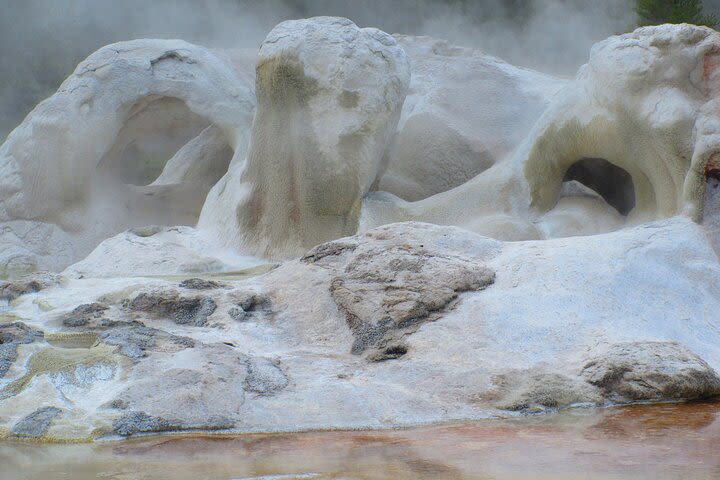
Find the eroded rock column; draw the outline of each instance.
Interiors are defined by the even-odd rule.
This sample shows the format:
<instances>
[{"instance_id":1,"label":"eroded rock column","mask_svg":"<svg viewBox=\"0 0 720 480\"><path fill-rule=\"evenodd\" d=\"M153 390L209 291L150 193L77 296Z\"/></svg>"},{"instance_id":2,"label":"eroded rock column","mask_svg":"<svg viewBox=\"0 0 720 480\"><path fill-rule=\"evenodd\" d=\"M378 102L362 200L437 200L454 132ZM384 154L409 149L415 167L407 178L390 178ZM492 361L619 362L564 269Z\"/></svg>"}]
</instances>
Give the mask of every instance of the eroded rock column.
<instances>
[{"instance_id":1,"label":"eroded rock column","mask_svg":"<svg viewBox=\"0 0 720 480\"><path fill-rule=\"evenodd\" d=\"M229 243L238 244L255 254L276 258L298 255L318 243L356 233L362 197L368 191L382 169L383 152L396 126L409 83L409 63L403 50L390 35L373 28L361 29L347 19L328 17L282 22L270 32L260 49L256 73L256 91L258 103L246 165L241 171L231 172L211 193L202 214L200 225L215 226Z\"/></svg>"}]
</instances>

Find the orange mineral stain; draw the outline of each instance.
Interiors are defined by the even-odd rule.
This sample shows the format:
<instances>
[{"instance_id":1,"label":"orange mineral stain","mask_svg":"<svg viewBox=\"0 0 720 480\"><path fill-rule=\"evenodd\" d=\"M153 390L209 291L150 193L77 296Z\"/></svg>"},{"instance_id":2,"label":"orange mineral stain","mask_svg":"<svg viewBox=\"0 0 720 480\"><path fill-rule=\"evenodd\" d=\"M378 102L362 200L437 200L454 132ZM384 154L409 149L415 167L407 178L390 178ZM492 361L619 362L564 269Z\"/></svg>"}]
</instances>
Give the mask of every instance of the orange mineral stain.
<instances>
[{"instance_id":1,"label":"orange mineral stain","mask_svg":"<svg viewBox=\"0 0 720 480\"><path fill-rule=\"evenodd\" d=\"M389 479L614 479L720 479L720 402L644 405L594 410L574 410L553 414L384 431L345 431L229 436L191 436L157 437L86 445L45 445L14 443L0 444L0 478L37 480L110 478L127 480L154 479L192 480L199 479Z\"/></svg>"}]
</instances>

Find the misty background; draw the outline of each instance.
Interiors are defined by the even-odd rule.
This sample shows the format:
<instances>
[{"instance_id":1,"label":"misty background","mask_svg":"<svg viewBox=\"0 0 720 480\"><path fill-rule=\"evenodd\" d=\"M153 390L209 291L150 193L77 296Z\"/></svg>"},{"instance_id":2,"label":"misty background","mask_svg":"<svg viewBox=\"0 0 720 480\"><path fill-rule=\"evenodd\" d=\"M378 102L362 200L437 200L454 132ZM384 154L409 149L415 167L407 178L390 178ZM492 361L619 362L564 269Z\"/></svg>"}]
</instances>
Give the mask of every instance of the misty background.
<instances>
[{"instance_id":1,"label":"misty background","mask_svg":"<svg viewBox=\"0 0 720 480\"><path fill-rule=\"evenodd\" d=\"M587 59L592 44L611 35L632 30L636 24L633 1L625 0L255 0L0 0L0 101L0 143L39 101L51 95L81 60L97 49L109 43L137 38L179 38L209 47L234 48L257 48L274 25L286 19L323 15L348 17L361 27L372 26L388 32L440 37L460 45L475 47L512 63L559 75L572 75ZM706 11L720 11L720 0L705 0Z\"/></svg>"}]
</instances>

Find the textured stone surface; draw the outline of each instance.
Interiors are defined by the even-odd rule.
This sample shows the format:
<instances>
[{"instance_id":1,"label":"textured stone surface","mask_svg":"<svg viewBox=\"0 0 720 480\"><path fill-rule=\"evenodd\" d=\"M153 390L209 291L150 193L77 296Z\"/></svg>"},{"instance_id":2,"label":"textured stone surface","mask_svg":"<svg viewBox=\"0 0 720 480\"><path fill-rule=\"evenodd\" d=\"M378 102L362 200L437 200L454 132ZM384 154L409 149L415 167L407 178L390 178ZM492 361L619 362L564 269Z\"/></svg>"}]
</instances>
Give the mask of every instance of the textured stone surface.
<instances>
[{"instance_id":1,"label":"textured stone surface","mask_svg":"<svg viewBox=\"0 0 720 480\"><path fill-rule=\"evenodd\" d=\"M64 326L71 327L87 326L91 321L99 321L102 317L103 313L108 309L108 306L98 303L92 303L90 304L84 304L77 307L68 314L62 317L62 322Z\"/></svg>"},{"instance_id":2,"label":"textured stone surface","mask_svg":"<svg viewBox=\"0 0 720 480\"><path fill-rule=\"evenodd\" d=\"M55 407L45 407L39 409L22 419L12 427L12 434L16 436L23 437L37 438L45 434L55 418L62 414L62 410Z\"/></svg>"},{"instance_id":3,"label":"textured stone surface","mask_svg":"<svg viewBox=\"0 0 720 480\"><path fill-rule=\"evenodd\" d=\"M169 317L178 324L198 326L202 326L206 324L208 316L214 312L217 306L212 298L201 296L181 296L177 291L162 291L158 292L141 293L128 301L127 308L134 312L142 312L161 317Z\"/></svg>"},{"instance_id":4,"label":"textured stone surface","mask_svg":"<svg viewBox=\"0 0 720 480\"><path fill-rule=\"evenodd\" d=\"M246 321L262 315L267 315L272 313L272 303L269 297L264 294L256 292L244 292L240 291L231 293L231 300L234 306L229 309L227 313L232 318L237 321Z\"/></svg>"},{"instance_id":5,"label":"textured stone surface","mask_svg":"<svg viewBox=\"0 0 720 480\"><path fill-rule=\"evenodd\" d=\"M245 382L245 386L247 390L260 395L271 395L281 390L287 386L289 381L279 366L275 363L265 358L256 357L248 360L247 365L247 376Z\"/></svg>"},{"instance_id":6,"label":"textured stone surface","mask_svg":"<svg viewBox=\"0 0 720 480\"><path fill-rule=\"evenodd\" d=\"M179 363L185 366L175 365L160 373L152 362L140 363L133 374L134 381L109 404L123 412L114 423L113 429L116 434L127 435L143 432L197 429L212 430L232 428L242 421L241 411L245 400L246 391L259 396L271 396L288 386L288 379L276 364L264 358L246 356L226 344L198 346L194 349L180 352ZM190 363L183 362L182 359L193 359Z\"/></svg>"},{"instance_id":7,"label":"textured stone surface","mask_svg":"<svg viewBox=\"0 0 720 480\"><path fill-rule=\"evenodd\" d=\"M355 337L351 351L357 355L370 348L376 348L386 354L376 359L388 359L406 349L397 346L398 339L418 328L423 322L437 318L460 293L484 289L494 281L494 272L486 267L451 255L444 255L420 244L405 241L401 236L394 236L392 230L379 230L350 242L344 241L336 245L332 243L323 245L304 256L303 260L332 268L330 291L337 304L346 315L347 321Z\"/></svg>"},{"instance_id":8,"label":"textured stone surface","mask_svg":"<svg viewBox=\"0 0 720 480\"><path fill-rule=\"evenodd\" d=\"M11 281L0 281L0 300L13 300L18 297L25 294L37 292L47 287L58 285L63 281L63 277L58 274L50 272L35 272L20 277Z\"/></svg>"},{"instance_id":9,"label":"textured stone surface","mask_svg":"<svg viewBox=\"0 0 720 480\"><path fill-rule=\"evenodd\" d=\"M603 235L538 242L501 242L460 229L413 222L393 224L322 245L264 275L248 278L219 277L227 287L201 290L179 288L179 278L70 278L67 284L17 298L8 313L28 319L23 327L11 322L13 359L0 392L0 410L8 420L0 425L8 433L19 420L46 406L64 409L46 435L60 439L186 431L265 431L328 428L374 428L521 413L552 411L575 406L693 398L717 394L717 370L720 366L714 311L720 308L716 285L720 284L720 265L702 227L680 217ZM175 322L173 311L186 304L181 299L209 298L217 307L206 328ZM110 307L81 327L67 327L56 319L92 302ZM348 310L364 320L376 336L361 336L348 322ZM37 302L53 306L60 314L37 315ZM241 322L226 313L234 308L241 313ZM366 344L361 357L351 352Z\"/></svg>"},{"instance_id":10,"label":"textured stone surface","mask_svg":"<svg viewBox=\"0 0 720 480\"><path fill-rule=\"evenodd\" d=\"M128 436L139 433L159 433L168 431L178 427L172 425L166 420L159 417L153 417L141 412L132 412L124 414L113 422L113 432L119 435Z\"/></svg>"},{"instance_id":11,"label":"textured stone surface","mask_svg":"<svg viewBox=\"0 0 720 480\"><path fill-rule=\"evenodd\" d=\"M215 281L202 279L198 278L190 278L192 279L183 280L179 285L180 287L188 289L199 290L213 289L220 288L224 286L223 284Z\"/></svg>"},{"instance_id":12,"label":"textured stone surface","mask_svg":"<svg viewBox=\"0 0 720 480\"><path fill-rule=\"evenodd\" d=\"M494 389L485 394L483 399L493 402L496 407L503 410L536 413L555 410L578 404L587 405L596 405L602 403L602 396L597 389L584 383L581 378L555 373L544 372L539 369L511 371L500 375L493 379Z\"/></svg>"},{"instance_id":13,"label":"textured stone surface","mask_svg":"<svg viewBox=\"0 0 720 480\"><path fill-rule=\"evenodd\" d=\"M646 28L599 43L575 80L557 80L430 39L399 39L336 17L283 22L263 42L256 67L258 109L250 129L254 90L234 87L254 83L230 57L176 41L136 41L103 48L84 62L53 98L38 107L0 149L0 276L12 275L51 264L58 269L92 250L92 254L63 271L67 279L45 288L34 280L3 284L7 301L0 303L0 433L9 435L22 418L39 419L25 430L43 431L39 408L63 409L44 435L51 439L79 439L188 430L270 431L339 428L378 428L546 411L581 405L700 398L718 394L720 284L715 199L711 189L703 197L704 176L717 176L717 32L687 25ZM176 134L183 140L163 172L156 156L142 156L133 147ZM194 225L206 190L227 165L228 172L210 190L197 226L164 226L167 222ZM617 177L635 189L626 199L610 188ZM123 178L120 191L96 176ZM490 100L471 93L485 90L498 95ZM407 90L412 67L419 73Z\"/></svg>"},{"instance_id":14,"label":"textured stone surface","mask_svg":"<svg viewBox=\"0 0 720 480\"><path fill-rule=\"evenodd\" d=\"M355 233L359 220L361 199L368 192L383 168L384 153L396 126L410 81L410 68L406 54L393 37L375 28L359 28L348 19L331 17L283 21L268 34L258 53L256 82L257 106L246 163L242 169L233 170L210 192L198 226L216 230L221 239L242 243L246 252L266 257L283 259L302 254L308 249L324 241Z\"/></svg>"},{"instance_id":15,"label":"textured stone surface","mask_svg":"<svg viewBox=\"0 0 720 480\"><path fill-rule=\"evenodd\" d=\"M20 344L28 344L42 338L42 332L31 327L21 322L14 322L6 325L0 324L0 379L4 376L10 367L17 359L17 349Z\"/></svg>"},{"instance_id":16,"label":"textured stone surface","mask_svg":"<svg viewBox=\"0 0 720 480\"><path fill-rule=\"evenodd\" d=\"M600 388L613 401L663 400L695 400L720 395L720 377L706 362L683 346L672 342L628 342L610 346L606 352L589 360L584 366L582 373L587 382Z\"/></svg>"},{"instance_id":17,"label":"textured stone surface","mask_svg":"<svg viewBox=\"0 0 720 480\"><path fill-rule=\"evenodd\" d=\"M98 334L100 340L109 345L118 346L122 354L135 359L145 356L151 351L175 351L193 347L195 343L191 338L174 335L158 329L148 327L139 322L123 322L117 321L108 323L102 332Z\"/></svg>"}]
</instances>

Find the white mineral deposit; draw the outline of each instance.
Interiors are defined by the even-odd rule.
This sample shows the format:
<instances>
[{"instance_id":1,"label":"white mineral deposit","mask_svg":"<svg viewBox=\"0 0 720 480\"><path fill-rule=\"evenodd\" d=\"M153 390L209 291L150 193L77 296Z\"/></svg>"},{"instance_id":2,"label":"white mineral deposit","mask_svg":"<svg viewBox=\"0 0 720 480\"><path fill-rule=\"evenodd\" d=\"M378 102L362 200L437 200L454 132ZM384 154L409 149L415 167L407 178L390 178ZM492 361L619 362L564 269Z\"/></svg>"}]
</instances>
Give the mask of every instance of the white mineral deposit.
<instances>
[{"instance_id":1,"label":"white mineral deposit","mask_svg":"<svg viewBox=\"0 0 720 480\"><path fill-rule=\"evenodd\" d=\"M718 457L707 451L698 465L680 458L676 471L653 459L634 416L619 417L636 429L625 445L603 451L608 465L622 462L621 449L646 469L617 472L587 467L575 455L557 459L566 466L545 471L535 464L464 463L504 444L516 457L523 429L584 443L619 410L674 424L701 414L708 420L697 430L710 446L720 443L720 404L710 403L720 392L720 33L694 22L646 26L597 40L575 74L543 73L417 30L394 34L343 17L284 14L257 48L202 46L175 39L124 39L89 54L51 96L33 108L0 147L0 478L94 478L102 472L113 478L564 478L716 478ZM386 461L367 450L338 453L352 433L334 433L333 442L308 431L419 428L405 433L373 432L388 441ZM212 459L215 470L175 457L163 468L156 452L165 436L181 434ZM627 26L650 5L703 3L656 0L629 8ZM333 2L309 2L303 11L335 13ZM129 452L126 465L107 450L108 443ZM689 446L679 435L666 450L683 453ZM199 8L194 4L158 2L164 9ZM419 439L436 437L438 458ZM387 471L390 458L413 458ZM247 459L220 469L224 457ZM571 2L535 0L548 8ZM401 453L388 435L409 444ZM437 440L453 434L463 446ZM90 450L54 444L85 443ZM177 442L191 457L194 446ZM381 25L388 8L374 14ZM294 460L278 455L286 447Z\"/></svg>"}]
</instances>

